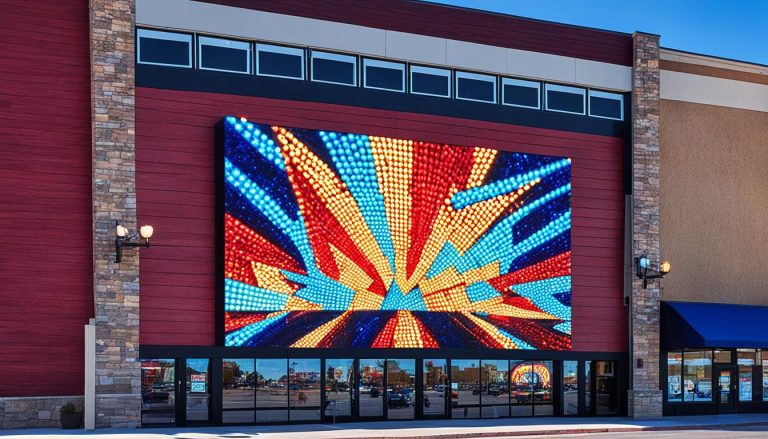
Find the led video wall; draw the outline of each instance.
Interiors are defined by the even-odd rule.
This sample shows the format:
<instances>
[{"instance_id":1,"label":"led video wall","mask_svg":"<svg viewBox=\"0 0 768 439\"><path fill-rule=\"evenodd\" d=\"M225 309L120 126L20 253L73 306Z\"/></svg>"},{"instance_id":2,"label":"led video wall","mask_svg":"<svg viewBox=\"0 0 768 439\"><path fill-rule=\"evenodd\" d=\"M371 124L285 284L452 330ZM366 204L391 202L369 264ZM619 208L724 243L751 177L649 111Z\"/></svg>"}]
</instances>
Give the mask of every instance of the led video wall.
<instances>
[{"instance_id":1,"label":"led video wall","mask_svg":"<svg viewBox=\"0 0 768 439\"><path fill-rule=\"evenodd\" d=\"M570 159L368 135L264 125L229 116L220 124L221 172L223 196L225 346L317 348L457 348L569 350L571 345Z\"/></svg>"}]
</instances>

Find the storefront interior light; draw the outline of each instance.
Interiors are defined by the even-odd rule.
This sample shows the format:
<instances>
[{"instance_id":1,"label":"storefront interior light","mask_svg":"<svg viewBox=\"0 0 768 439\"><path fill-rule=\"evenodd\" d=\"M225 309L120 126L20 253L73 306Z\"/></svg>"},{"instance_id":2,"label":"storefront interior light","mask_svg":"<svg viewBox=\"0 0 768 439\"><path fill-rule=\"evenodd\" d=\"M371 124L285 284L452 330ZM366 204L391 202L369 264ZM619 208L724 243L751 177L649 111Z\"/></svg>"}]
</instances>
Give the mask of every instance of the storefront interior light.
<instances>
[{"instance_id":1,"label":"storefront interior light","mask_svg":"<svg viewBox=\"0 0 768 439\"><path fill-rule=\"evenodd\" d=\"M671 271L671 265L669 261L661 261L658 266L653 266L653 265L645 253L640 256L635 258L636 269L636 273L639 278L643 280L643 288L647 288L648 280L651 279L660 279L662 278Z\"/></svg>"},{"instance_id":2,"label":"storefront interior light","mask_svg":"<svg viewBox=\"0 0 768 439\"><path fill-rule=\"evenodd\" d=\"M120 220L116 220L116 228L115 251L116 253L115 262L120 263L122 259L122 249L128 247L128 248L141 247L150 247L150 241L154 232L153 226L149 225L145 225L140 228L139 233L142 240L132 241L137 237L129 229L120 224Z\"/></svg>"}]
</instances>

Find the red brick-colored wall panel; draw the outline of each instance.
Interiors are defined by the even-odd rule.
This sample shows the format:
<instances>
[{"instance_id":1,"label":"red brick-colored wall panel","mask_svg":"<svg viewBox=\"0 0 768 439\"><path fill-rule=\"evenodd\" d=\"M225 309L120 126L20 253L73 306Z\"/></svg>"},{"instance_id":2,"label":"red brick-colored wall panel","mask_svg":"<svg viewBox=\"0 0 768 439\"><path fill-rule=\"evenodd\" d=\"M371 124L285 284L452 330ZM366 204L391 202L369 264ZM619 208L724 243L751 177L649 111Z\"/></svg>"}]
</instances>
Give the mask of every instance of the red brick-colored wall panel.
<instances>
[{"instance_id":1,"label":"red brick-colored wall panel","mask_svg":"<svg viewBox=\"0 0 768 439\"><path fill-rule=\"evenodd\" d=\"M3 235L0 250L0 375L0 396L78 395L83 393L83 326L93 314L91 227L90 83L88 29L88 1L69 2L5 0L0 8L0 109L0 229Z\"/></svg>"},{"instance_id":2,"label":"red brick-colored wall panel","mask_svg":"<svg viewBox=\"0 0 768 439\"><path fill-rule=\"evenodd\" d=\"M244 116L255 121L295 127L358 132L462 145L482 146L528 153L573 157L572 181L573 347L575 351L621 352L626 350L626 310L623 305L623 204L622 139L454 118L335 105L205 93L139 88L137 92L137 191L139 221L154 224L157 232L156 245L142 252L141 277L141 343L161 345L213 345L215 330L215 210L214 125L227 115Z\"/></svg>"},{"instance_id":3,"label":"red brick-colored wall panel","mask_svg":"<svg viewBox=\"0 0 768 439\"><path fill-rule=\"evenodd\" d=\"M630 66L632 59L632 37L628 34L574 26L464 8L410 0L369 0L363 1L341 0L202 0L210 3L345 23L363 26L458 40L523 50L535 51Z\"/></svg>"}]
</instances>

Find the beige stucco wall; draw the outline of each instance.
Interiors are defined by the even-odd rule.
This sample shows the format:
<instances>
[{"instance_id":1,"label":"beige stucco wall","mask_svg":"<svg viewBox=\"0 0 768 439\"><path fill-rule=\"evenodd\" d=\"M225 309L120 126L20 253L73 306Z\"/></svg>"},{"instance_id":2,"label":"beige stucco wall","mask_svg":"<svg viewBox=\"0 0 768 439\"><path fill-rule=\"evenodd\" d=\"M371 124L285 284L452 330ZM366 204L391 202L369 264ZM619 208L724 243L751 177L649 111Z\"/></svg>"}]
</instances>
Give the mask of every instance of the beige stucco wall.
<instances>
[{"instance_id":1,"label":"beige stucco wall","mask_svg":"<svg viewBox=\"0 0 768 439\"><path fill-rule=\"evenodd\" d=\"M768 305L768 113L669 100L662 100L660 114L661 257L672 262L672 271L663 281L662 300L677 300Z\"/></svg>"}]
</instances>

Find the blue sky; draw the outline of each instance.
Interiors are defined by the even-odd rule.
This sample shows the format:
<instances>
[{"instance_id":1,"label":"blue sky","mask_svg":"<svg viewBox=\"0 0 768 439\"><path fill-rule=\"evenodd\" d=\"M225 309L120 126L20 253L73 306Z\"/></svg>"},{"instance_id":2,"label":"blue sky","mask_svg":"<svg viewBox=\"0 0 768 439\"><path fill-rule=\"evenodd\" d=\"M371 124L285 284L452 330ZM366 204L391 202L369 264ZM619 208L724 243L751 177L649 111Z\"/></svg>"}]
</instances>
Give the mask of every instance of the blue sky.
<instances>
[{"instance_id":1,"label":"blue sky","mask_svg":"<svg viewBox=\"0 0 768 439\"><path fill-rule=\"evenodd\" d=\"M637 30L662 35L661 45L665 47L768 65L768 0L558 0L428 0L434 2L486 10L525 17L630 33Z\"/></svg>"}]
</instances>

